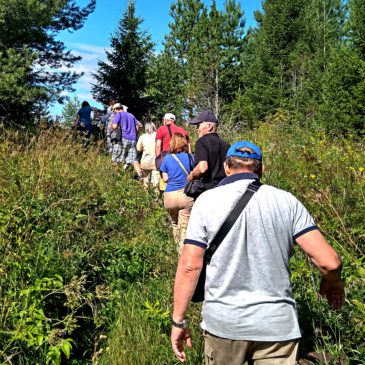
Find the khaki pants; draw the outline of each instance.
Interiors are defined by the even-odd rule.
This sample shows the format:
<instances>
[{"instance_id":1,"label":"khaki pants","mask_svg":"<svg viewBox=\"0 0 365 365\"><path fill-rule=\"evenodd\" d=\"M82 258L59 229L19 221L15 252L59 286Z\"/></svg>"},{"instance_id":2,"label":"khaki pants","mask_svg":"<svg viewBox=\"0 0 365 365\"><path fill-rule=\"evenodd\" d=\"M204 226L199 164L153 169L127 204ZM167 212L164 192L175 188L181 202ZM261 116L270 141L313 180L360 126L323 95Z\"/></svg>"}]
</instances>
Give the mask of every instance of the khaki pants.
<instances>
[{"instance_id":1,"label":"khaki pants","mask_svg":"<svg viewBox=\"0 0 365 365\"><path fill-rule=\"evenodd\" d=\"M294 340L282 342L257 342L251 341L233 340L221 338L204 331L205 347L205 365L242 365L247 360L249 365L295 365L296 363L298 348L298 341Z\"/></svg>"},{"instance_id":2,"label":"khaki pants","mask_svg":"<svg viewBox=\"0 0 365 365\"><path fill-rule=\"evenodd\" d=\"M157 187L159 184L160 179L160 175L159 171L155 170L148 170L142 169L143 179L143 184L146 188L150 183L153 187Z\"/></svg>"},{"instance_id":3,"label":"khaki pants","mask_svg":"<svg viewBox=\"0 0 365 365\"><path fill-rule=\"evenodd\" d=\"M164 192L164 206L170 216L172 224L173 232L174 239L176 243L176 248L178 253L181 254L186 233L186 230L190 215L192 207L194 203L193 198L188 197L183 193L183 189L175 191L169 192Z\"/></svg>"}]
</instances>

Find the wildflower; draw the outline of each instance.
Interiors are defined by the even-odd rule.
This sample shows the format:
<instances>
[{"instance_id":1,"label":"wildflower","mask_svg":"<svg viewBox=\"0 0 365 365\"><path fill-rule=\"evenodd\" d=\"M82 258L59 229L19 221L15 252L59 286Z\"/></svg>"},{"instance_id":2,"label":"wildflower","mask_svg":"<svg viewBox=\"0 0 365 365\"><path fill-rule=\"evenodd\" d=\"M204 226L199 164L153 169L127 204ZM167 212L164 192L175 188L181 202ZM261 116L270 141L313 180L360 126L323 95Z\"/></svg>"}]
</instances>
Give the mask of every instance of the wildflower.
<instances>
[{"instance_id":1,"label":"wildflower","mask_svg":"<svg viewBox=\"0 0 365 365\"><path fill-rule=\"evenodd\" d=\"M311 174L308 176L312 179L315 179L316 177L316 175L315 174Z\"/></svg>"},{"instance_id":2,"label":"wildflower","mask_svg":"<svg viewBox=\"0 0 365 365\"><path fill-rule=\"evenodd\" d=\"M364 170L364 168L362 167L361 168L360 166L359 171L361 174Z\"/></svg>"}]
</instances>

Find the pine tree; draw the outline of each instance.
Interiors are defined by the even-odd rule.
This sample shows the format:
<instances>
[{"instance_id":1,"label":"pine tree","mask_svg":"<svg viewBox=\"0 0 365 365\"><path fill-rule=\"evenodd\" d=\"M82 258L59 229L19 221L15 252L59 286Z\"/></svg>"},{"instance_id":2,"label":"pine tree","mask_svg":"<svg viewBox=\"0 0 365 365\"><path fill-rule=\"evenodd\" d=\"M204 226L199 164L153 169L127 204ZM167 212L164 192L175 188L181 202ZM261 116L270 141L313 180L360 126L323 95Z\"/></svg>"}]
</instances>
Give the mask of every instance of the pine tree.
<instances>
[{"instance_id":1,"label":"pine tree","mask_svg":"<svg viewBox=\"0 0 365 365\"><path fill-rule=\"evenodd\" d=\"M248 114L241 117L249 123L258 119L262 119L268 114L273 113L282 108L287 108L291 99L296 92L296 78L298 57L302 50L302 33L304 28L303 17L305 6L309 0L266 0L262 5L262 11L256 11L255 16L258 26L254 29L250 29L246 36L246 43L242 58L241 78L242 88L236 99L236 108L243 106Z\"/></svg>"},{"instance_id":2,"label":"pine tree","mask_svg":"<svg viewBox=\"0 0 365 365\"><path fill-rule=\"evenodd\" d=\"M80 75L74 72L60 71L62 66L70 67L81 58L65 50L65 45L55 38L59 32L65 30L76 30L82 27L87 17L95 9L95 0L91 0L87 6L80 8L74 0L48 0L44 1L0 0L0 64L5 65L13 64L8 74L0 74L0 83L5 86L8 77L13 80L18 79L16 86L10 93L0 90L0 116L8 116L12 119L17 119L19 123L23 117L27 117L49 101L62 100L61 90L72 90L72 85ZM19 75L23 75L21 81Z\"/></svg>"},{"instance_id":3,"label":"pine tree","mask_svg":"<svg viewBox=\"0 0 365 365\"><path fill-rule=\"evenodd\" d=\"M67 100L63 108L62 113L65 125L69 126L70 127L73 123L74 122L77 115L77 113L81 105L80 101L76 95L74 98L67 98Z\"/></svg>"},{"instance_id":4,"label":"pine tree","mask_svg":"<svg viewBox=\"0 0 365 365\"><path fill-rule=\"evenodd\" d=\"M331 54L329 60L327 69L323 79L323 91L322 98L319 108L321 125L333 133L364 133L365 129L365 49L365 5L363 1L353 0L348 2L349 15L343 18L347 20L344 27L345 31L341 46L337 47Z\"/></svg>"},{"instance_id":5,"label":"pine tree","mask_svg":"<svg viewBox=\"0 0 365 365\"><path fill-rule=\"evenodd\" d=\"M98 71L93 74L96 82L92 87L92 92L95 99L102 103L106 103L110 99L114 99L128 106L130 111L139 118L148 112L148 100L146 96L147 76L147 70L153 47L150 36L144 31L140 29L142 19L135 16L135 6L134 1L130 1L119 23L117 31L111 38L111 51L106 52L107 61L98 61Z\"/></svg>"},{"instance_id":6,"label":"pine tree","mask_svg":"<svg viewBox=\"0 0 365 365\"><path fill-rule=\"evenodd\" d=\"M184 80L183 75L180 71L179 65L176 59L167 52L164 52L152 57L149 62L147 83L146 95L150 101L150 111L151 117L162 120L163 115L167 112L172 112L177 115L182 115L184 108Z\"/></svg>"},{"instance_id":7,"label":"pine tree","mask_svg":"<svg viewBox=\"0 0 365 365\"><path fill-rule=\"evenodd\" d=\"M176 58L181 72L184 76L183 90L185 91L185 107L191 115L194 110L209 108L219 115L223 103L231 100L238 86L236 77L231 77L239 65L239 55L242 50L243 42L243 13L235 0L226 0L224 11L219 11L214 0L209 10L200 0L179 0L171 4L171 15L174 21L169 24L170 32L166 39L165 50Z\"/></svg>"}]
</instances>

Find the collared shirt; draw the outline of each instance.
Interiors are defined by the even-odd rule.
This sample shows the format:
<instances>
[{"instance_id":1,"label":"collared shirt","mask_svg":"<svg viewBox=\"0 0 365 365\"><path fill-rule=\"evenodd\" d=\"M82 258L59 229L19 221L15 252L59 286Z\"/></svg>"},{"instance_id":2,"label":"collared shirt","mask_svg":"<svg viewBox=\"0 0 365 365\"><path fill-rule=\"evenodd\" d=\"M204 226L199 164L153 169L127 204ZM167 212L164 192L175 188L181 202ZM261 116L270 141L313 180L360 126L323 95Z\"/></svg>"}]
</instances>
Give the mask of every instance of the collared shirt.
<instances>
[{"instance_id":1,"label":"collared shirt","mask_svg":"<svg viewBox=\"0 0 365 365\"><path fill-rule=\"evenodd\" d=\"M213 256L207 268L205 299L203 306L203 314L202 328L219 337L238 340L275 342L295 339L301 337L296 312L296 304L292 296L290 280L289 261L293 248L295 239L310 230L317 229L311 216L302 204L290 193L268 185L263 185L253 196ZM243 173L226 177L216 188L204 192L196 201L193 207L186 234L185 244L191 244L203 247L208 247L225 220L246 190L248 185L259 177L254 174Z\"/></svg>"},{"instance_id":2,"label":"collared shirt","mask_svg":"<svg viewBox=\"0 0 365 365\"><path fill-rule=\"evenodd\" d=\"M169 131L167 126L165 124L164 126L160 126L157 130L156 137L156 141L159 140L162 142L161 147L161 152L167 152L169 149L169 144L171 139ZM171 134L179 133L183 134L186 138L189 143L189 137L187 131L183 128L176 125L175 123L171 123L170 126Z\"/></svg>"}]
</instances>

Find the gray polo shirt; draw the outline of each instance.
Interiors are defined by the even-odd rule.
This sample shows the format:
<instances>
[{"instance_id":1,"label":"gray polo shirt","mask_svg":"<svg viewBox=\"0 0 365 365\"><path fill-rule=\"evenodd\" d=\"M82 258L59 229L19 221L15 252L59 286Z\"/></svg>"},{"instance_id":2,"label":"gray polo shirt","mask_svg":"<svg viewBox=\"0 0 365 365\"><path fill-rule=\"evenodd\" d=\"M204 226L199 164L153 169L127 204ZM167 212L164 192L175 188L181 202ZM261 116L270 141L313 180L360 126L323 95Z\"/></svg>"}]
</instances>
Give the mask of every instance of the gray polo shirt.
<instances>
[{"instance_id":1,"label":"gray polo shirt","mask_svg":"<svg viewBox=\"0 0 365 365\"><path fill-rule=\"evenodd\" d=\"M296 305L292 295L290 280L289 262L295 239L310 230L317 229L312 218L306 209L292 194L268 185L263 185L250 201L213 256L211 262L207 267L207 274L201 327L214 335L230 339L273 342L290 340L301 337L297 316ZM224 178L218 187L203 193L194 204L187 229L185 244L192 244L207 248L223 223L251 182L259 177L251 173L241 173Z\"/></svg>"}]
</instances>

